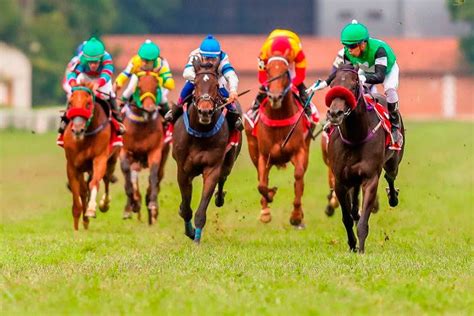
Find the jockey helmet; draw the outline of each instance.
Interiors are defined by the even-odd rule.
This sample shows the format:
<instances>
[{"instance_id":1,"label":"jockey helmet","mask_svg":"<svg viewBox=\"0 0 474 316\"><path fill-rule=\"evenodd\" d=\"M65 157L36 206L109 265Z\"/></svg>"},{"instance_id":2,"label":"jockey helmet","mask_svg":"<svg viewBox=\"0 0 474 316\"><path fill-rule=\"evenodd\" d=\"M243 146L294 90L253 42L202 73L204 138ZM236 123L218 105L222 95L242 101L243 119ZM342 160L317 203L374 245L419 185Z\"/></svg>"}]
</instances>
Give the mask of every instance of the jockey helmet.
<instances>
[{"instance_id":1,"label":"jockey helmet","mask_svg":"<svg viewBox=\"0 0 474 316\"><path fill-rule=\"evenodd\" d=\"M208 35L202 42L200 46L200 50L199 51L201 55L207 57L216 58L219 56L221 52L221 48L219 43L212 35Z\"/></svg>"},{"instance_id":2,"label":"jockey helmet","mask_svg":"<svg viewBox=\"0 0 474 316\"><path fill-rule=\"evenodd\" d=\"M141 59L152 61L150 60L155 60L159 57L160 53L160 49L155 43L148 39L139 47L138 54Z\"/></svg>"},{"instance_id":3,"label":"jockey helmet","mask_svg":"<svg viewBox=\"0 0 474 316\"><path fill-rule=\"evenodd\" d=\"M341 43L344 45L350 45L357 44L364 41L368 40L369 36L369 33L367 28L365 25L361 24L356 20L352 20L352 22L344 27L341 32Z\"/></svg>"},{"instance_id":4,"label":"jockey helmet","mask_svg":"<svg viewBox=\"0 0 474 316\"><path fill-rule=\"evenodd\" d=\"M271 48L271 52L273 53L278 51L279 52L283 54L288 50L289 51L291 51L291 45L287 37L285 36L277 36L279 37L275 37L272 43Z\"/></svg>"},{"instance_id":5,"label":"jockey helmet","mask_svg":"<svg viewBox=\"0 0 474 316\"><path fill-rule=\"evenodd\" d=\"M102 42L93 36L92 38L87 41L84 45L82 52L81 58L81 62L95 62L100 61L105 52L105 48Z\"/></svg>"}]
</instances>

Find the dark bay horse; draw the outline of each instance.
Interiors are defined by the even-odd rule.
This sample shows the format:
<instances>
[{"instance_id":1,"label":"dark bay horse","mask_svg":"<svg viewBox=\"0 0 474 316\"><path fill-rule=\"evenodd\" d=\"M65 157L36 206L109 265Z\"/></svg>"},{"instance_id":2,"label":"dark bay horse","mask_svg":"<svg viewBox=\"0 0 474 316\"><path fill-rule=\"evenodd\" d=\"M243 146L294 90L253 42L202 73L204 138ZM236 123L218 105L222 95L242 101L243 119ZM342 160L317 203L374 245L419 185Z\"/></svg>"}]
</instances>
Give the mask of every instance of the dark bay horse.
<instances>
[{"instance_id":1,"label":"dark bay horse","mask_svg":"<svg viewBox=\"0 0 474 316\"><path fill-rule=\"evenodd\" d=\"M389 184L388 196L390 206L395 207L398 203L398 192L394 185L398 172L398 168L403 156L404 146L401 151L391 151L386 146L386 134L381 126L381 122L374 110L370 110L363 95L363 88L358 78L357 69L350 65L343 65L337 71L331 85L331 89L326 96L326 104L329 108L327 115L330 122L335 128L329 139L328 150L328 157L332 171L335 177L335 191L341 206L343 221L347 232L349 248L355 252L357 242L353 230L354 221L357 223L357 231L359 242L359 253L365 253L365 241L369 231L368 223L370 215L377 202L377 190L382 167L385 171L385 178ZM358 196L361 188L363 195L362 208L359 214L359 205ZM377 100L386 108L386 102L383 96L378 95Z\"/></svg>"},{"instance_id":2,"label":"dark bay horse","mask_svg":"<svg viewBox=\"0 0 474 316\"><path fill-rule=\"evenodd\" d=\"M133 97L133 101L125 105L125 113L124 122L127 131L123 138L123 147L120 154L121 167L125 180L125 189L127 197L127 202L124 210L123 219L131 218L133 212L137 212L140 219L141 197L138 181L138 173L141 168L150 168L149 183L145 199L148 211L148 223L151 225L156 222L158 216L159 208L157 199L159 191L159 185L163 177L165 164L169 151L169 145L164 143L163 119L158 110L157 99L157 91L159 79L158 74L152 71L148 72L142 71L133 76L130 80L137 83Z\"/></svg>"},{"instance_id":3,"label":"dark bay horse","mask_svg":"<svg viewBox=\"0 0 474 316\"><path fill-rule=\"evenodd\" d=\"M193 63L196 72L195 87L192 104L186 109L175 125L173 136L173 156L177 164L177 177L181 195L181 201L179 214L183 218L185 226L185 234L197 243L201 240L202 230L206 222L206 211L217 184L215 203L217 207L223 206L225 193L223 188L227 178L240 151L241 145L228 147L229 129L227 124L221 98L218 91L218 77L217 70L218 64L202 64L197 61ZM203 186L200 203L195 215L195 229L191 222L193 212L191 208L192 186L192 179L199 175L203 175Z\"/></svg>"},{"instance_id":4,"label":"dark bay horse","mask_svg":"<svg viewBox=\"0 0 474 316\"><path fill-rule=\"evenodd\" d=\"M253 130L248 121L245 122L245 129L247 137L250 157L258 172L258 190L262 196L260 204L262 208L260 218L262 222L267 223L271 221L271 214L269 206L277 191L276 187L269 188L269 173L272 166L283 167L290 161L294 166L294 183L295 197L293 203L293 209L290 219L291 225L300 228L304 227L303 219L304 215L301 201L304 189L304 177L308 164L311 135L306 130L304 121L300 120L287 144L282 148L282 144L303 109L297 103L291 89L291 81L289 71L289 63L285 56L277 55L269 58L266 68L267 74L270 79L267 91L268 98L262 104L260 111L260 117L256 125L257 130L255 136L252 134Z\"/></svg>"},{"instance_id":5,"label":"dark bay horse","mask_svg":"<svg viewBox=\"0 0 474 316\"><path fill-rule=\"evenodd\" d=\"M64 134L64 148L67 161L67 169L68 183L73 196L73 204L72 209L74 220L74 229L78 231L81 212L83 216L84 229L88 229L89 217L96 217L96 199L100 181L103 179L105 184L105 192L100 204L100 210L104 212L108 210L110 201L109 192L109 184L112 179L119 151L117 147L110 148L111 128L110 121L103 108L96 99L92 91L92 84L85 84L74 87L68 102L67 116L70 120ZM83 173L88 173L90 179L87 184Z\"/></svg>"}]
</instances>

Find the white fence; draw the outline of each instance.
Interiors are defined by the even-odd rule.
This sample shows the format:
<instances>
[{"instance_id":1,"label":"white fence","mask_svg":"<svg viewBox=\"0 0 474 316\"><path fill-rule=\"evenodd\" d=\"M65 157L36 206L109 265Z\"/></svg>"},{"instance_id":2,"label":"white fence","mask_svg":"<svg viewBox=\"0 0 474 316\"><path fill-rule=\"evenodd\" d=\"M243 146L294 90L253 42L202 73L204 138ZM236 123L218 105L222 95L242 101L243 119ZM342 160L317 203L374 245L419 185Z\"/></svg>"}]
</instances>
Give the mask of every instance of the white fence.
<instances>
[{"instance_id":1,"label":"white fence","mask_svg":"<svg viewBox=\"0 0 474 316\"><path fill-rule=\"evenodd\" d=\"M30 130L36 133L43 133L57 130L59 123L60 111L63 107L59 107L55 108L51 108L38 110L18 109L0 109L0 129L11 128Z\"/></svg>"}]
</instances>

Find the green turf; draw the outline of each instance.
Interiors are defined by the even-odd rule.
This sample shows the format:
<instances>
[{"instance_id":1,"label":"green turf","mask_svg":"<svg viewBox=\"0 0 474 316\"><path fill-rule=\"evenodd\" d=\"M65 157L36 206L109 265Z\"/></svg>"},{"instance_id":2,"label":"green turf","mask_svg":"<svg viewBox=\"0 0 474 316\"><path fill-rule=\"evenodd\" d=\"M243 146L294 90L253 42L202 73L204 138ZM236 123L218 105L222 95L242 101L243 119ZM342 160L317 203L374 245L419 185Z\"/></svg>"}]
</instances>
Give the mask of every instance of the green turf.
<instances>
[{"instance_id":1,"label":"green turf","mask_svg":"<svg viewBox=\"0 0 474 316\"><path fill-rule=\"evenodd\" d=\"M397 185L400 189L400 206L390 209L384 191L386 181L381 181L379 189L381 210L371 217L365 256L349 253L339 209L333 218L325 217L326 170L321 160L319 141L313 145L303 201L307 228L303 231L293 230L289 224L293 193L292 168L272 172L270 181L280 187L273 206L273 220L268 226L258 222L259 198L256 189L256 172L251 164L245 147L227 186L227 203L221 210L211 204L201 246L197 248L183 233L183 223L178 215L179 191L175 182L175 162L170 158L160 197L159 224L153 227L135 220L123 222L121 215L125 199L121 181L112 188L113 198L111 210L92 221L89 231L72 232L71 196L65 186L65 160L62 149L54 146L54 134L40 135L15 131L0 131L0 272L0 314L132 314L220 314L360 314L474 314L473 242L474 192L474 123L408 122L407 127L407 146ZM195 193L193 205L197 204L199 192Z\"/></svg>"}]
</instances>

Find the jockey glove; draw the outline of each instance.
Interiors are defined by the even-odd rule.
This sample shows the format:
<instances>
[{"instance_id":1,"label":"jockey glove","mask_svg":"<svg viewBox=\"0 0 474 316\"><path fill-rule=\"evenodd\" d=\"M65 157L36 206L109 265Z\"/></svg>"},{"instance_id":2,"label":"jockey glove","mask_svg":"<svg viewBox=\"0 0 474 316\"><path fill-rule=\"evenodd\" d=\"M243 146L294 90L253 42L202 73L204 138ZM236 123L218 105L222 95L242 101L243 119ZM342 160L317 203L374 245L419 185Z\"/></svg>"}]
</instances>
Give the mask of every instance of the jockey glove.
<instances>
[{"instance_id":1,"label":"jockey glove","mask_svg":"<svg viewBox=\"0 0 474 316\"><path fill-rule=\"evenodd\" d=\"M299 95L303 104L301 105L305 106L307 101L309 97L307 93L306 92L306 87L304 83L302 83L297 86L298 92L299 90ZM304 109L306 114L310 116L311 116L311 108L309 104L307 104L307 105Z\"/></svg>"}]
</instances>

